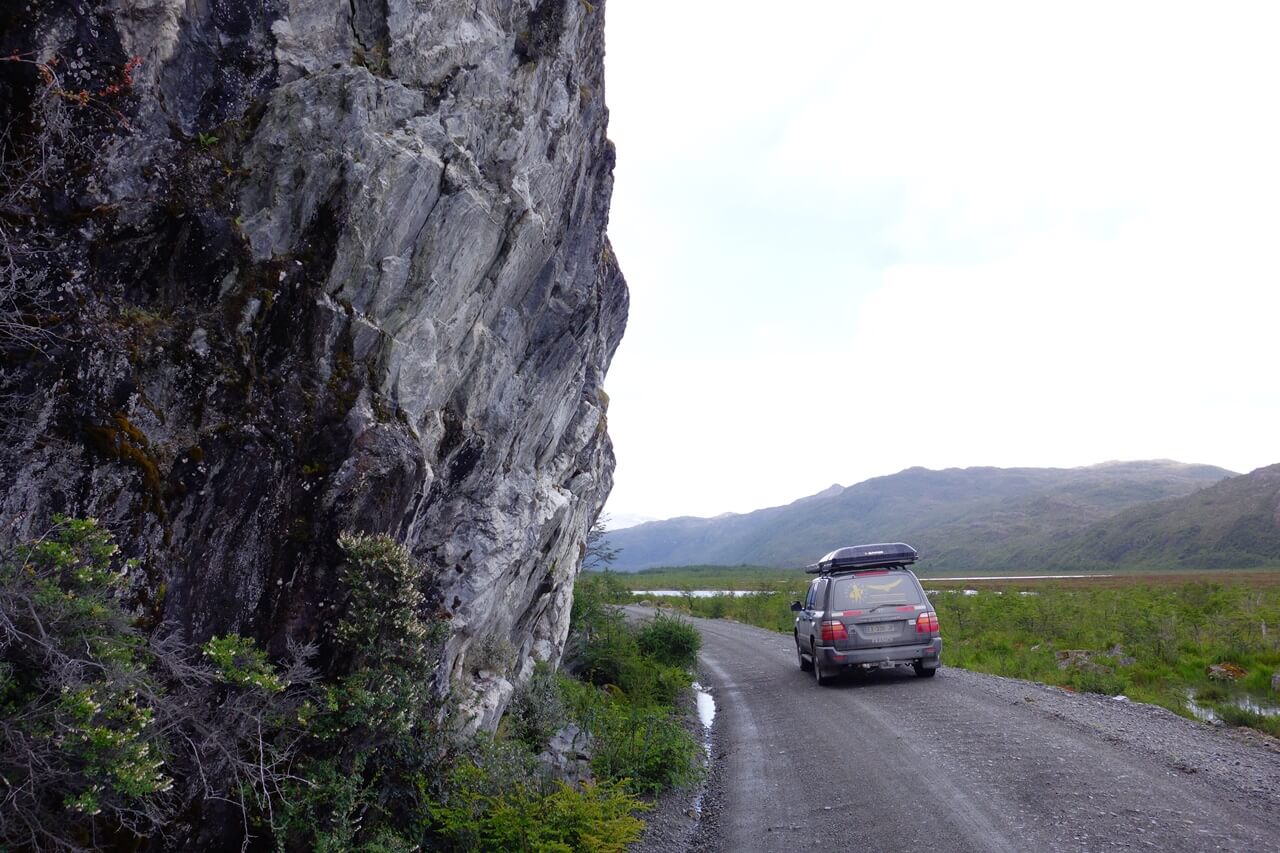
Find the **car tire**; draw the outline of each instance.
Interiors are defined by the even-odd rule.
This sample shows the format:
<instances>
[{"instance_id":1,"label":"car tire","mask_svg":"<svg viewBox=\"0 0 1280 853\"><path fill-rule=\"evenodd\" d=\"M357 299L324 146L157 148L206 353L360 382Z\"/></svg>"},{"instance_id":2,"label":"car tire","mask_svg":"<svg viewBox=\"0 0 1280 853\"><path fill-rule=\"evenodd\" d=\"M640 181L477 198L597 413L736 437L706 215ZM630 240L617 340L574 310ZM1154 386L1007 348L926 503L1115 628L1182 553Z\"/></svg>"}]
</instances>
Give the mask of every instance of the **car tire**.
<instances>
[{"instance_id":1,"label":"car tire","mask_svg":"<svg viewBox=\"0 0 1280 853\"><path fill-rule=\"evenodd\" d=\"M799 668L803 672L810 672L813 668L813 663L812 659L806 660L797 637L796 640L796 650Z\"/></svg>"},{"instance_id":2,"label":"car tire","mask_svg":"<svg viewBox=\"0 0 1280 853\"><path fill-rule=\"evenodd\" d=\"M917 676L926 678L935 676L937 672L938 667L926 668L921 663L917 662L912 665Z\"/></svg>"},{"instance_id":3,"label":"car tire","mask_svg":"<svg viewBox=\"0 0 1280 853\"><path fill-rule=\"evenodd\" d=\"M816 652L816 648L813 648L812 657L812 669L814 673L816 683L820 686L826 686L831 683L832 677L827 674L819 662L818 656Z\"/></svg>"}]
</instances>

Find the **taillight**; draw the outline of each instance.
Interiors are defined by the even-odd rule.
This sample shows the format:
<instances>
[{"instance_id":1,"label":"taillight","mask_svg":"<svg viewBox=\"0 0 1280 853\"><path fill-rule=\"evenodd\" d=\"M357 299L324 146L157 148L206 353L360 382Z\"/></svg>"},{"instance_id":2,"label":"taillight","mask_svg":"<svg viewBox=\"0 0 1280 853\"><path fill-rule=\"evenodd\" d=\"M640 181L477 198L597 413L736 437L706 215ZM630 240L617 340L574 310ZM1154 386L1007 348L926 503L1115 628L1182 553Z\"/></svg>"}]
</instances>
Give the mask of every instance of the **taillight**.
<instances>
[{"instance_id":1,"label":"taillight","mask_svg":"<svg viewBox=\"0 0 1280 853\"><path fill-rule=\"evenodd\" d=\"M848 636L844 623L840 621L825 621L821 623L821 638L824 643L830 643L839 640L847 640Z\"/></svg>"},{"instance_id":2,"label":"taillight","mask_svg":"<svg viewBox=\"0 0 1280 853\"><path fill-rule=\"evenodd\" d=\"M919 613L916 623L916 627L917 633L935 633L939 631L939 624L937 616L935 612Z\"/></svg>"}]
</instances>

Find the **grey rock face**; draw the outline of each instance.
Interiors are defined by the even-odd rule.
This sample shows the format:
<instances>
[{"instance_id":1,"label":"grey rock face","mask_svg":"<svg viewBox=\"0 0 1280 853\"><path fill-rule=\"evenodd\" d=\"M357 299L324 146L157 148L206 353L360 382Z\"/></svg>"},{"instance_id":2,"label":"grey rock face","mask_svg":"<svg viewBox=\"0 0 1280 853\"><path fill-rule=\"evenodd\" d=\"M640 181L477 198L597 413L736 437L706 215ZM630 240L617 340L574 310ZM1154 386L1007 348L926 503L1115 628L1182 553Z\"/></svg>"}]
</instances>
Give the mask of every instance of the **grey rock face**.
<instances>
[{"instance_id":1,"label":"grey rock face","mask_svg":"<svg viewBox=\"0 0 1280 853\"><path fill-rule=\"evenodd\" d=\"M0 47L50 61L60 76L82 73L98 117L51 93L31 64L5 69L6 116L55 115L16 144L56 132L66 152L56 206L51 183L14 172L5 189L22 184L46 206L21 225L47 274L38 284L36 254L17 256L21 293L43 299L53 281L66 308L39 348L5 340L4 398L27 401L4 411L0 471L0 538L30 535L55 512L99 516L139 556L139 608L198 639L231 629L254 634L281 648L288 638L314 639L335 611L335 535L344 529L391 533L423 560L453 628L444 676L470 696L477 725L493 726L513 689L537 661L559 659L585 534L611 487L613 462L601 382L625 324L628 293L605 236L614 157L603 98L603 3L572 0L440 0L430 3L302 0L196 5L164 0L118 0L89 11L53 6L12 27ZM122 94L107 93L132 55L142 60Z\"/></svg>"},{"instance_id":2,"label":"grey rock face","mask_svg":"<svg viewBox=\"0 0 1280 853\"><path fill-rule=\"evenodd\" d=\"M541 765L548 770L552 777L575 787L594 780L590 767L590 759L591 739L589 733L571 723L558 730L550 741L546 750L537 756Z\"/></svg>"}]
</instances>

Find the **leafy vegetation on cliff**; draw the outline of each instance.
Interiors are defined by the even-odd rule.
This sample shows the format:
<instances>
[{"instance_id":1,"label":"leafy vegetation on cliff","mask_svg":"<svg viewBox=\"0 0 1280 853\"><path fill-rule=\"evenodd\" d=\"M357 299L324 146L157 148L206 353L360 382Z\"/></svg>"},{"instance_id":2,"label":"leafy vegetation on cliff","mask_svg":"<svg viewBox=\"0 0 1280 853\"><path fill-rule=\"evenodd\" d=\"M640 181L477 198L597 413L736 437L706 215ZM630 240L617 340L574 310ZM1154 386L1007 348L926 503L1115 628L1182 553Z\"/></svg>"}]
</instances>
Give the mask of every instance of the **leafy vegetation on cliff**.
<instances>
[{"instance_id":1,"label":"leafy vegetation on cliff","mask_svg":"<svg viewBox=\"0 0 1280 853\"><path fill-rule=\"evenodd\" d=\"M299 646L275 660L249 638L227 633L193 648L162 627L145 634L122 602L129 573L110 537L91 520L59 519L48 535L0 558L0 774L6 787L0 805L0 847L17 850L154 849L204 844L205 833L233 829L283 850L376 851L423 849L622 850L642 829L640 795L696 779L697 746L681 725L675 703L691 680L687 670L697 650L697 634L688 625L666 619L638 629L628 626L589 582L573 622L582 682L541 669L513 702L508 725L496 736L462 734L455 705L436 684L446 629L433 610L426 572L387 537L343 536L340 575L347 597L323 642L331 644L333 666L321 675L309 665L318 650ZM570 720L587 734L593 779L565 785L537 755Z\"/></svg>"},{"instance_id":2,"label":"leafy vegetation on cliff","mask_svg":"<svg viewBox=\"0 0 1280 853\"><path fill-rule=\"evenodd\" d=\"M0 558L0 770L5 786L0 806L0 844L18 849L46 850L129 847L169 829L183 812L258 814L280 798L305 735L297 715L315 676L307 665L312 648L295 648L274 666L247 639L233 636L216 637L201 648L191 647L163 628L148 636L140 632L118 598L132 567L120 561L110 537L90 520L58 519L47 535Z\"/></svg>"}]
</instances>

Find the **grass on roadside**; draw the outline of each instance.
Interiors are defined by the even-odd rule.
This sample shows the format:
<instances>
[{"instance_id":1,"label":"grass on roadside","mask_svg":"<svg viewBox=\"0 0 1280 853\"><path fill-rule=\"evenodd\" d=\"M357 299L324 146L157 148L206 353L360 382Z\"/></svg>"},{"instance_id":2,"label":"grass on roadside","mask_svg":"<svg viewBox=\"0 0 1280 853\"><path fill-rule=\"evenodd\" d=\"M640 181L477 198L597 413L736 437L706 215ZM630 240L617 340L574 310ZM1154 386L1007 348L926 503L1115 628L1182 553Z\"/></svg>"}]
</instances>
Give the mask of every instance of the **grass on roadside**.
<instances>
[{"instance_id":1,"label":"grass on roadside","mask_svg":"<svg viewBox=\"0 0 1280 853\"><path fill-rule=\"evenodd\" d=\"M651 807L646 798L697 781L701 776L700 747L683 725L679 702L691 683L700 637L688 623L666 616L640 626L627 625L615 603L626 600L628 594L609 580L584 575L576 587L564 670L558 673L543 664L514 696L497 737L477 744L452 770L449 781L450 797L432 813L443 837L458 849L621 851L640 837L645 825L639 815ZM557 782L530 783L539 777L535 757L568 722L587 734L591 773L595 781L576 788Z\"/></svg>"},{"instance_id":2,"label":"grass on roadside","mask_svg":"<svg viewBox=\"0 0 1280 853\"><path fill-rule=\"evenodd\" d=\"M561 688L571 718L593 737L592 769L600 779L623 780L633 792L651 794L692 783L700 777L699 744L685 728L679 702L694 681L691 673L701 641L699 633L685 621L663 615L643 625L628 625L617 605L630 599L629 593L609 578L583 574L576 585L565 669L576 674L576 679L561 677Z\"/></svg>"},{"instance_id":3,"label":"grass on roadside","mask_svg":"<svg viewBox=\"0 0 1280 853\"><path fill-rule=\"evenodd\" d=\"M1143 583L1097 588L1051 586L990 588L972 594L941 590L932 597L943 623L947 663L994 674L1031 679L1083 691L1127 696L1136 700L1158 704L1189 717L1188 693L1232 725L1246 725L1280 736L1280 718L1247 713L1235 703L1251 698L1260 704L1274 704L1270 678L1280 667L1280 588L1214 584L1197 581L1172 585ZM1237 681L1215 681L1208 673L1214 664L1232 664L1246 673Z\"/></svg>"}]
</instances>

